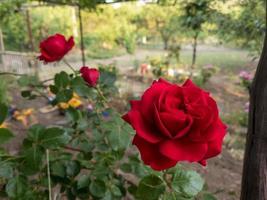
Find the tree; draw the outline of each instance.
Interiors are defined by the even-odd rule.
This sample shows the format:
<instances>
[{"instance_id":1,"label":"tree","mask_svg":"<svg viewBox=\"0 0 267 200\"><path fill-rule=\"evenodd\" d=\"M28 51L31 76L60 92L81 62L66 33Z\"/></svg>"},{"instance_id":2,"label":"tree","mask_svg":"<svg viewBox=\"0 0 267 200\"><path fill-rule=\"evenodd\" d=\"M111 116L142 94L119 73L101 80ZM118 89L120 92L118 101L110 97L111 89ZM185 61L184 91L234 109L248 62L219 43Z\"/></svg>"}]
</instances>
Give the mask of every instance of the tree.
<instances>
[{"instance_id":1,"label":"tree","mask_svg":"<svg viewBox=\"0 0 267 200\"><path fill-rule=\"evenodd\" d=\"M211 2L214 0L191 0L189 1L185 0L183 8L184 12L182 16L181 17L181 21L182 25L186 30L190 31L192 36L193 36L193 50L192 63L191 68L193 69L194 66L196 62L196 58L198 39L200 34L203 29L203 24L208 21L211 14L213 10L211 7Z\"/></svg>"},{"instance_id":2,"label":"tree","mask_svg":"<svg viewBox=\"0 0 267 200\"><path fill-rule=\"evenodd\" d=\"M217 26L217 35L224 41L228 42L232 42L237 45L250 50L253 54L260 55L262 48L262 41L264 37L265 33L265 21L264 0L258 1L247 1L240 3L236 3L231 6L236 7L232 11L227 13L217 12L215 19Z\"/></svg>"},{"instance_id":3,"label":"tree","mask_svg":"<svg viewBox=\"0 0 267 200\"><path fill-rule=\"evenodd\" d=\"M152 36L159 35L161 38L164 44L164 49L168 49L170 40L179 33L180 28L179 27L179 21L177 20L180 13L179 12L178 8L175 6L170 6L150 5L146 5L143 9L139 16L135 19L135 22L139 28L140 29L145 29L146 34L150 36Z\"/></svg>"},{"instance_id":4,"label":"tree","mask_svg":"<svg viewBox=\"0 0 267 200\"><path fill-rule=\"evenodd\" d=\"M266 120L267 112L267 83L266 79L267 75L267 36L265 36L264 46L259 64L256 73L251 89L250 94L250 101L249 124L247 138L246 148L244 161L243 176L242 185L241 200L249 200L253 199L262 200L266 200L267 198L267 135L267 124Z\"/></svg>"}]
</instances>

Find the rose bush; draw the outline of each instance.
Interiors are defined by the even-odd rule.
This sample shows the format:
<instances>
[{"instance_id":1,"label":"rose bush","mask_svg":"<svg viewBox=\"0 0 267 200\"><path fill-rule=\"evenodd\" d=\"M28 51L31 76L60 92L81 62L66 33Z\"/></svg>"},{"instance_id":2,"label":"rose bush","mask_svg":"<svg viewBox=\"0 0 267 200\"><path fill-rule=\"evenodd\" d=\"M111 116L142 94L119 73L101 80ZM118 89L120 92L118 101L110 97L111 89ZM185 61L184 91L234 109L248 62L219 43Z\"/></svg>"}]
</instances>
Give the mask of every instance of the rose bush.
<instances>
[{"instance_id":1,"label":"rose bush","mask_svg":"<svg viewBox=\"0 0 267 200\"><path fill-rule=\"evenodd\" d=\"M69 74L64 71L55 74L53 81L47 80L41 81L37 77L29 75L20 75L17 81L20 87L22 97L29 100L44 98L52 106L58 106L63 118L59 125L55 122L44 126L41 121L27 128L21 147L17 153L11 152L4 148L6 144L16 136L9 128L10 110L7 105L0 103L0 198L6 199L49 200L53 198L73 200L77 199L116 200L126 199L155 200L191 200L196 197L203 199L207 193L200 193L204 186L204 182L200 175L193 171L186 171L177 166L163 172L157 172L143 165L140 161L138 155L129 145L133 131L131 127L121 119L121 116L112 105L112 101L118 98L118 90L116 83L118 72L114 66L101 66L97 69L84 67L80 69L80 73L65 60L65 64L73 71ZM145 93L140 101L132 101L132 110L124 116L125 120L131 123L137 133L134 137L134 143L139 148L143 160L154 169L159 170L170 168L181 160L196 161L204 164L205 160L218 154L221 149L221 143L226 130L219 118L216 103L209 97L208 93L195 86L192 82L188 81L181 87L159 79ZM40 59L46 62L59 61L74 45L72 36L67 42L64 36L57 34L40 43L41 53Z\"/></svg>"},{"instance_id":2,"label":"rose bush","mask_svg":"<svg viewBox=\"0 0 267 200\"><path fill-rule=\"evenodd\" d=\"M222 122L219 117L218 109L216 103L207 92L197 87L191 80L187 80L181 87L161 79L153 83L151 87L143 94L141 100L131 101L131 110L122 118L127 122L136 130L136 134L133 140L133 144L135 144L139 150L144 163L151 166L154 170L163 170L175 166L180 161L198 162L203 165L206 165L206 160L217 155L221 152L222 144L223 139L226 133L226 127Z\"/></svg>"}]
</instances>

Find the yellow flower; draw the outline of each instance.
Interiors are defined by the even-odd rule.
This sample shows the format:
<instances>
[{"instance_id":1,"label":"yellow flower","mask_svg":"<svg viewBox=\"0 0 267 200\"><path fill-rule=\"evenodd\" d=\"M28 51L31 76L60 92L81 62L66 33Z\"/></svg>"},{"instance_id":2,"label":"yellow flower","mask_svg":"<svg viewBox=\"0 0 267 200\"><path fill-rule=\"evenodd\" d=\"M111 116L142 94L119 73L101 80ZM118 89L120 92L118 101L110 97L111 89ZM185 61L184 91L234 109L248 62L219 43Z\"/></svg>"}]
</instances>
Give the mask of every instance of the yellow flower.
<instances>
[{"instance_id":1,"label":"yellow flower","mask_svg":"<svg viewBox=\"0 0 267 200\"><path fill-rule=\"evenodd\" d=\"M73 98L68 102L69 106L70 106L74 108L77 108L82 105L82 101L76 98Z\"/></svg>"},{"instance_id":2,"label":"yellow flower","mask_svg":"<svg viewBox=\"0 0 267 200\"><path fill-rule=\"evenodd\" d=\"M69 104L67 103L59 103L58 106L59 108L64 110L69 108Z\"/></svg>"},{"instance_id":3,"label":"yellow flower","mask_svg":"<svg viewBox=\"0 0 267 200\"><path fill-rule=\"evenodd\" d=\"M0 128L7 128L7 123L3 122L5 123L0 124Z\"/></svg>"}]
</instances>

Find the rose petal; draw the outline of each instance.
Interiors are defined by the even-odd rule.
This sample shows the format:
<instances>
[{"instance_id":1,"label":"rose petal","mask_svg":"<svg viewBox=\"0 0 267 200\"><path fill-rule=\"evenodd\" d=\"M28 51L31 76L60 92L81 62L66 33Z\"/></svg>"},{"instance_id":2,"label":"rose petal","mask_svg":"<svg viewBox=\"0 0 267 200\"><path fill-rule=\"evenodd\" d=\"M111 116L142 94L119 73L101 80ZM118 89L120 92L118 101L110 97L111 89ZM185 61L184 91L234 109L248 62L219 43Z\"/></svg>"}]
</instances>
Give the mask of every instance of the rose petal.
<instances>
[{"instance_id":1,"label":"rose petal","mask_svg":"<svg viewBox=\"0 0 267 200\"><path fill-rule=\"evenodd\" d=\"M158 147L157 146L147 142L137 135L134 137L133 144L136 145L140 152L142 160L143 160L146 165L150 165L152 169L160 171L163 170L170 168L176 165L177 161L172 160L164 156L158 151Z\"/></svg>"},{"instance_id":2,"label":"rose petal","mask_svg":"<svg viewBox=\"0 0 267 200\"><path fill-rule=\"evenodd\" d=\"M218 125L221 126L217 128L216 133L213 134L216 135L216 138L208 143L208 150L204 158L207 159L214 157L221 153L222 149L223 138L225 137L226 133L226 129L227 129L225 125L219 119Z\"/></svg>"},{"instance_id":3,"label":"rose petal","mask_svg":"<svg viewBox=\"0 0 267 200\"><path fill-rule=\"evenodd\" d=\"M155 127L152 127L145 123L145 121L142 116L140 112L135 110L130 110L132 111L128 112L128 116L127 116L130 122L130 123L134 129L135 129L137 134L145 140L151 143L156 143L160 142L163 138L156 130L153 130L151 129Z\"/></svg>"},{"instance_id":4,"label":"rose petal","mask_svg":"<svg viewBox=\"0 0 267 200\"><path fill-rule=\"evenodd\" d=\"M202 160L207 152L208 146L206 143L195 143L190 141L184 140L169 140L160 144L160 152L167 157L173 160L178 161L198 162Z\"/></svg>"},{"instance_id":5,"label":"rose petal","mask_svg":"<svg viewBox=\"0 0 267 200\"><path fill-rule=\"evenodd\" d=\"M221 134L225 134L226 132L227 127L223 124L219 118L217 118L217 121L212 124L209 128L205 130L193 129L191 131L188 135L188 139L195 142L209 142L214 140L219 137L220 137Z\"/></svg>"},{"instance_id":6,"label":"rose petal","mask_svg":"<svg viewBox=\"0 0 267 200\"><path fill-rule=\"evenodd\" d=\"M154 103L155 115L155 119L157 127L158 127L162 134L169 138L172 138L172 135L169 131L165 126L163 122L161 121L159 112L158 111Z\"/></svg>"},{"instance_id":7,"label":"rose petal","mask_svg":"<svg viewBox=\"0 0 267 200\"><path fill-rule=\"evenodd\" d=\"M144 118L145 119L152 124L153 124L153 118L150 117L155 115L154 110L154 105L152 104L157 103L161 93L169 87L172 85L162 79L158 80L160 81L154 81L150 88L145 91L141 99L141 110L140 110Z\"/></svg>"}]
</instances>

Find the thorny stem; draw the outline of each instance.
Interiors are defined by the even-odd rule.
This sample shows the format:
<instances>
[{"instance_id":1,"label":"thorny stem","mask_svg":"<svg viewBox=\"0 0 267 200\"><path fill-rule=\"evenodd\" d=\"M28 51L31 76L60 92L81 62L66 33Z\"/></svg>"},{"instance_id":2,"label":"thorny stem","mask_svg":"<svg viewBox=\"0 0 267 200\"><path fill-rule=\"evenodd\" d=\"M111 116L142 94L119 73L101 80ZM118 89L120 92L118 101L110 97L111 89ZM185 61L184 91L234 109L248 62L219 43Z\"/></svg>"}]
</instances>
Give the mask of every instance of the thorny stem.
<instances>
[{"instance_id":1,"label":"thorny stem","mask_svg":"<svg viewBox=\"0 0 267 200\"><path fill-rule=\"evenodd\" d=\"M76 76L77 71L64 59L62 59L63 61L74 73Z\"/></svg>"},{"instance_id":2,"label":"thorny stem","mask_svg":"<svg viewBox=\"0 0 267 200\"><path fill-rule=\"evenodd\" d=\"M108 107L108 102L104 95L103 94L103 93L100 89L100 88L96 86L95 88L103 103L105 107Z\"/></svg>"},{"instance_id":3,"label":"thorny stem","mask_svg":"<svg viewBox=\"0 0 267 200\"><path fill-rule=\"evenodd\" d=\"M163 173L163 178L167 185L170 190L172 190L172 186L170 180L168 178L168 172L166 169Z\"/></svg>"},{"instance_id":4,"label":"thorny stem","mask_svg":"<svg viewBox=\"0 0 267 200\"><path fill-rule=\"evenodd\" d=\"M50 150L46 149L46 155L47 169L48 182L49 196L49 200L52 200L52 194L51 183L50 170L49 155L49 151Z\"/></svg>"},{"instance_id":5,"label":"thorny stem","mask_svg":"<svg viewBox=\"0 0 267 200\"><path fill-rule=\"evenodd\" d=\"M64 149L78 152L82 152L82 150L75 148L67 146L64 146Z\"/></svg>"}]
</instances>

